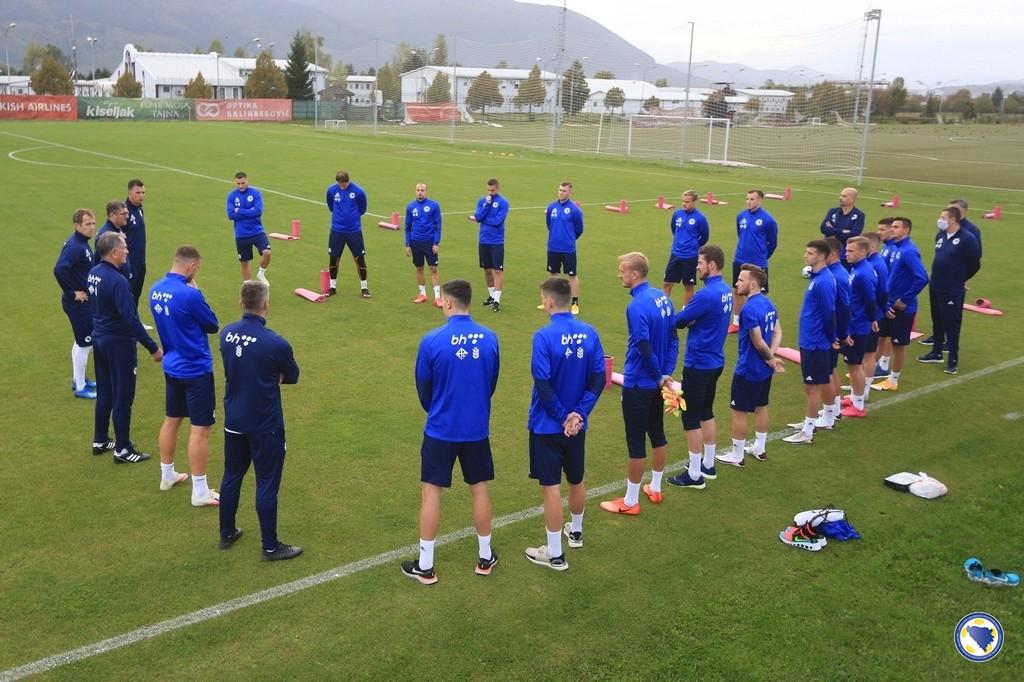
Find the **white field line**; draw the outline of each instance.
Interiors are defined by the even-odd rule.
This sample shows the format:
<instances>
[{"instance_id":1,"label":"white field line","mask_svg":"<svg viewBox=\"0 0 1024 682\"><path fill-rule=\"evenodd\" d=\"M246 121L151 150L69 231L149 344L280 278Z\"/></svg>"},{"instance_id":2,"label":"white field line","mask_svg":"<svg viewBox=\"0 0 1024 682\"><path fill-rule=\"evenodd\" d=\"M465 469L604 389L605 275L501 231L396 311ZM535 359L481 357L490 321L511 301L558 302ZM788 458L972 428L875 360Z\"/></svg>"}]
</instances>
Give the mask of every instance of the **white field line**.
<instances>
[{"instance_id":1,"label":"white field line","mask_svg":"<svg viewBox=\"0 0 1024 682\"><path fill-rule=\"evenodd\" d=\"M230 613L341 579L367 570L396 562L403 557L414 556L418 551L418 543L414 543L283 584L245 595L87 645L72 649L0 672L0 682L12 681L51 670L168 633L211 620ZM943 390L1011 368L1024 363L1024 355L994 365L877 401L868 404L868 409L872 411L882 409ZM524 509L493 520L492 527L498 529L525 520L543 516L543 506ZM469 526L437 537L437 546L446 545L475 535L475 527ZM587 498L600 497L619 490L624 486L620 480L587 490ZM789 434L792 430L769 433L768 440L775 441ZM678 461L667 469L681 469L684 463ZM563 507L568 501L563 499Z\"/></svg>"}]
</instances>

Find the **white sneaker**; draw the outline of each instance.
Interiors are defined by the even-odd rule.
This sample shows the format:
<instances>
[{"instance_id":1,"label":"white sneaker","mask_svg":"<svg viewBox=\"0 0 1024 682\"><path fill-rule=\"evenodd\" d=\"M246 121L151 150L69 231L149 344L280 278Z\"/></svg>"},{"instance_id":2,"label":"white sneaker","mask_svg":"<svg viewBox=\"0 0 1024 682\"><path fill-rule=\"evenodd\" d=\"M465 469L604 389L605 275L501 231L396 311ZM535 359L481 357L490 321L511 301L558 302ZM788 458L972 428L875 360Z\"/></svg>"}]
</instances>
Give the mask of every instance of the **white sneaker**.
<instances>
[{"instance_id":1,"label":"white sneaker","mask_svg":"<svg viewBox=\"0 0 1024 682\"><path fill-rule=\"evenodd\" d=\"M805 422L801 421L800 422L788 423L787 426L794 429L801 430L803 427L804 423Z\"/></svg>"},{"instance_id":2,"label":"white sneaker","mask_svg":"<svg viewBox=\"0 0 1024 682\"><path fill-rule=\"evenodd\" d=\"M564 555L559 557L550 557L546 544L538 547L533 547L525 549L525 555L528 560L536 564L550 568L557 571L564 571L568 570L568 565L565 560Z\"/></svg>"},{"instance_id":3,"label":"white sneaker","mask_svg":"<svg viewBox=\"0 0 1024 682\"><path fill-rule=\"evenodd\" d=\"M189 474L182 472L177 473L175 478L171 479L167 479L161 478L160 485L160 491L167 491L179 484L189 479Z\"/></svg>"},{"instance_id":4,"label":"white sneaker","mask_svg":"<svg viewBox=\"0 0 1024 682\"><path fill-rule=\"evenodd\" d=\"M219 493L211 488L205 496L197 496L193 494L191 502L192 506L196 507L211 506L219 506Z\"/></svg>"},{"instance_id":5,"label":"white sneaker","mask_svg":"<svg viewBox=\"0 0 1024 682\"><path fill-rule=\"evenodd\" d=\"M715 459L720 462L734 466L742 469L745 465L743 456L736 457L731 450L727 450L715 455Z\"/></svg>"},{"instance_id":6,"label":"white sneaker","mask_svg":"<svg viewBox=\"0 0 1024 682\"><path fill-rule=\"evenodd\" d=\"M796 444L813 444L813 436L811 437L805 436L802 430L794 434L783 438L784 442Z\"/></svg>"},{"instance_id":7,"label":"white sneaker","mask_svg":"<svg viewBox=\"0 0 1024 682\"><path fill-rule=\"evenodd\" d=\"M265 274L261 272L257 272L257 280L265 284L269 287L270 283Z\"/></svg>"},{"instance_id":8,"label":"white sneaker","mask_svg":"<svg viewBox=\"0 0 1024 682\"><path fill-rule=\"evenodd\" d=\"M766 450L756 450L754 446L746 446L744 449L744 453L753 457L757 460L763 462L767 461Z\"/></svg>"},{"instance_id":9,"label":"white sneaker","mask_svg":"<svg viewBox=\"0 0 1024 682\"><path fill-rule=\"evenodd\" d=\"M834 427L834 422L830 424L826 420L824 416L819 416L815 421L814 426L817 431L817 429L832 430Z\"/></svg>"}]
</instances>

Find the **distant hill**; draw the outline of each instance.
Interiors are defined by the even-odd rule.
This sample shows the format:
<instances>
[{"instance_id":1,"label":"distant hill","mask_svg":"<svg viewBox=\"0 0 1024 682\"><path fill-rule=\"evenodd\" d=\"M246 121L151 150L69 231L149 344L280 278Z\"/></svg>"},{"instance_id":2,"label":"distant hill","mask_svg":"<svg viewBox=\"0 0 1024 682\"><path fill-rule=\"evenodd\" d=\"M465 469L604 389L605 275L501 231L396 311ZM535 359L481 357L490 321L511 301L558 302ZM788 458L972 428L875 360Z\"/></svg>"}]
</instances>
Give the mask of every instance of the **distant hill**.
<instances>
[{"instance_id":1,"label":"distant hill","mask_svg":"<svg viewBox=\"0 0 1024 682\"><path fill-rule=\"evenodd\" d=\"M809 85L826 80L851 80L856 78L856 74L844 76L824 73L820 70L801 65L782 70L778 69L758 69L739 63L725 63L704 60L693 63L693 74L709 82L729 82L735 87L760 87L769 80L780 85ZM685 77L687 62L669 62L666 66L682 71Z\"/></svg>"},{"instance_id":2,"label":"distant hill","mask_svg":"<svg viewBox=\"0 0 1024 682\"><path fill-rule=\"evenodd\" d=\"M1009 94L1015 92L1020 92L1024 93L1024 79L1017 80L1001 81L985 84L956 84L944 86L934 90L944 95L950 95L961 89L968 89L971 93L975 97L983 93L992 93L998 87L1002 88L1004 94Z\"/></svg>"}]
</instances>

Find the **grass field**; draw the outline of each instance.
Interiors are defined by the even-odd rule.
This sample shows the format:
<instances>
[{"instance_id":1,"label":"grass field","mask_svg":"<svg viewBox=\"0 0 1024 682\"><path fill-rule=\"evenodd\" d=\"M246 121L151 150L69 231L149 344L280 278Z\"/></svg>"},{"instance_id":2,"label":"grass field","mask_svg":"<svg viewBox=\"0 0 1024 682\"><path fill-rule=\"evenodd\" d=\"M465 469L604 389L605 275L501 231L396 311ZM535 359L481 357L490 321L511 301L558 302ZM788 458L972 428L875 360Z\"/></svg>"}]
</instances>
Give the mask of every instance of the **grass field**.
<instances>
[{"instance_id":1,"label":"grass field","mask_svg":"<svg viewBox=\"0 0 1024 682\"><path fill-rule=\"evenodd\" d=\"M112 646L94 647L45 673L58 679L288 678L572 679L1021 678L1023 616L1020 590L999 591L967 581L960 566L969 555L1006 570L1024 569L1024 478L1019 461L1024 370L1017 248L1024 217L1024 130L991 126L881 129L874 134L860 204L871 220L891 212L877 205L898 192L927 264L936 213L951 196L966 195L985 239L985 262L969 293L994 300L1006 317L966 317L958 378L947 377L938 366L908 362L898 395L875 394L871 417L820 436L809 449L770 442L768 463L724 472L701 493L668 489L661 507L645 505L639 518L611 517L595 505L624 488L625 455L617 389L608 390L597 406L588 443L587 483L605 491L588 505L585 548L570 552L568 573L546 572L523 559L522 548L544 541L537 485L527 478L526 431L531 335L546 320L535 308L545 252L542 212L563 178L573 180L587 220L579 251L583 318L598 327L607 353L624 355L626 293L615 278L617 254L638 249L652 256L652 280L660 280L669 248L668 214L651 208L657 195L713 191L731 205L706 208L714 242L734 250L734 218L747 187L794 188L794 201L768 204L781 225L780 246L772 262L772 291L788 341L794 340L802 290L801 253L843 184L826 178L689 166L683 168L580 155L553 156L490 146L448 145L388 134L373 138L285 124L0 123L0 177L8 228L0 370L4 395L0 576L0 672L133 632ZM290 447L280 503L280 537L307 549L295 562L261 563L250 475L238 517L247 536L229 552L217 551L217 511L189 507L187 489L159 493L157 463L121 467L89 454L93 406L68 392L70 335L51 270L75 209L123 197L129 177L145 179L150 282L155 281L179 244L194 243L204 256L197 280L224 325L237 319L238 270L223 201L239 168L264 192L267 230L287 231L293 218L303 221L302 241L273 244L271 326L292 341L302 373L299 385L283 389ZM426 589L399 574L397 557L411 558L417 537L419 445L423 419L411 377L419 336L443 321L439 310L411 304L416 286L398 234L365 225L372 301L360 300L351 261L343 262L337 297L315 306L290 295L295 286L316 288L330 223L321 197L340 167L368 191L372 214L402 210L421 180L446 211L440 273L482 284L476 261L476 227L465 219L490 176L499 177L510 203L503 312L474 314L500 336L503 363L493 411L495 547L502 561L487 580L472 575L476 544L463 530L471 524L468 493L458 485L445 497L442 533L457 532L436 554L439 585ZM776 536L797 511L831 503L845 509L864 539L805 554L781 544ZM1001 620L1008 642L997 658L980 668L960 657L951 640L956 622L977 609ZM133 421L133 440L152 453L163 414L163 374L142 353ZM949 485L949 496L929 502L883 488L882 477L900 470L927 471ZM799 377L792 367L772 387L773 432L799 416L803 403ZM249 606L252 594L311 576L314 586ZM728 444L728 377L719 390L719 445ZM670 462L685 458L681 428L669 421ZM211 482L221 478L222 435L211 437ZM623 196L632 204L627 216L600 210ZM1002 203L1003 221L980 221L980 212ZM226 615L189 613L234 600ZM737 352L729 337L726 375Z\"/></svg>"}]
</instances>

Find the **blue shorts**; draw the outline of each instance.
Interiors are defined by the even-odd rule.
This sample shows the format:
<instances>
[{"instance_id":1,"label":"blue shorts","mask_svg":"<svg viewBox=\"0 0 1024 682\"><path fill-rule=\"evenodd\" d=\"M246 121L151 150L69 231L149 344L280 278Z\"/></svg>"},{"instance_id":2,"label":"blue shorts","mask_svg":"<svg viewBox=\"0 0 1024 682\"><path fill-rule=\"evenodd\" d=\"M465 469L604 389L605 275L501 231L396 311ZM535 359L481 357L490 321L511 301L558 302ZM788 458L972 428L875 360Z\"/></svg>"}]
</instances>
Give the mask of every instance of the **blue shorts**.
<instances>
[{"instance_id":1,"label":"blue shorts","mask_svg":"<svg viewBox=\"0 0 1024 682\"><path fill-rule=\"evenodd\" d=\"M646 442L649 438L652 449L667 445L664 429L663 399L659 388L623 387L621 400L628 454L631 459L646 459Z\"/></svg>"},{"instance_id":2,"label":"blue shorts","mask_svg":"<svg viewBox=\"0 0 1024 682\"><path fill-rule=\"evenodd\" d=\"M759 407L768 406L769 396L772 380L772 376L760 381L752 381L740 375L735 374L732 381L730 406L733 411L751 413Z\"/></svg>"},{"instance_id":3,"label":"blue shorts","mask_svg":"<svg viewBox=\"0 0 1024 682\"><path fill-rule=\"evenodd\" d=\"M253 246L261 254L271 248L265 231L253 236L235 239L238 256L239 261L245 262L253 260Z\"/></svg>"},{"instance_id":4,"label":"blue shorts","mask_svg":"<svg viewBox=\"0 0 1024 682\"><path fill-rule=\"evenodd\" d=\"M580 431L576 436L568 437L562 433L554 434L537 434L530 431L529 438L530 478L536 479L543 486L560 485L561 475L564 470L567 482L573 485L582 484L584 473L585 431Z\"/></svg>"},{"instance_id":5,"label":"blue shorts","mask_svg":"<svg viewBox=\"0 0 1024 682\"><path fill-rule=\"evenodd\" d=\"M424 263L431 267L436 267L438 264L438 254L433 252L433 242L411 241L410 246L413 264L417 268L424 267Z\"/></svg>"},{"instance_id":6,"label":"blue shorts","mask_svg":"<svg viewBox=\"0 0 1024 682\"><path fill-rule=\"evenodd\" d=\"M93 322L91 305L88 301L84 302L75 302L62 299L62 307L70 322L76 344L81 347L87 347L92 346L92 336Z\"/></svg>"},{"instance_id":7,"label":"blue shorts","mask_svg":"<svg viewBox=\"0 0 1024 682\"><path fill-rule=\"evenodd\" d=\"M193 426L212 426L215 422L215 399L214 378L212 372L199 377L184 379L175 378L165 374L165 412L167 417L176 418L188 418Z\"/></svg>"},{"instance_id":8,"label":"blue shorts","mask_svg":"<svg viewBox=\"0 0 1024 682\"><path fill-rule=\"evenodd\" d=\"M852 346L847 346L844 342L841 346L842 354L847 365L858 365L862 364L867 347L870 334L863 335L850 335L854 342Z\"/></svg>"},{"instance_id":9,"label":"blue shorts","mask_svg":"<svg viewBox=\"0 0 1024 682\"><path fill-rule=\"evenodd\" d=\"M733 277L731 286L735 287L743 263L734 261L732 266L733 272ZM768 270L768 266L757 266L766 272L765 284L761 291L766 294L769 293Z\"/></svg>"},{"instance_id":10,"label":"blue shorts","mask_svg":"<svg viewBox=\"0 0 1024 682\"><path fill-rule=\"evenodd\" d=\"M832 371L830 360L831 349L811 350L800 348L802 377L804 385L817 385L829 383Z\"/></svg>"},{"instance_id":11,"label":"blue shorts","mask_svg":"<svg viewBox=\"0 0 1024 682\"><path fill-rule=\"evenodd\" d=\"M829 348L829 356L830 368L833 370L837 369L838 365L838 361L840 354L840 349L834 348Z\"/></svg>"},{"instance_id":12,"label":"blue shorts","mask_svg":"<svg viewBox=\"0 0 1024 682\"><path fill-rule=\"evenodd\" d=\"M872 332L867 335L867 339L864 351L866 353L876 353L878 342L880 334L879 332ZM879 323L879 327L881 328L881 323Z\"/></svg>"},{"instance_id":13,"label":"blue shorts","mask_svg":"<svg viewBox=\"0 0 1024 682\"><path fill-rule=\"evenodd\" d=\"M342 232L331 230L329 237L329 245L328 252L330 256L336 256L340 257L343 253L346 246L349 248L354 259L365 254L365 249L362 231L348 232Z\"/></svg>"},{"instance_id":14,"label":"blue shorts","mask_svg":"<svg viewBox=\"0 0 1024 682\"><path fill-rule=\"evenodd\" d=\"M456 459L459 461L465 482L470 486L481 482L493 480L494 476L493 458L488 438L479 441L459 442L446 441L432 438L424 434L421 450L421 481L445 488L450 487L452 482L452 472Z\"/></svg>"},{"instance_id":15,"label":"blue shorts","mask_svg":"<svg viewBox=\"0 0 1024 682\"><path fill-rule=\"evenodd\" d=\"M559 274L563 272L569 276L576 276L577 272L577 257L575 252L571 253L547 251L547 271L551 274Z\"/></svg>"},{"instance_id":16,"label":"blue shorts","mask_svg":"<svg viewBox=\"0 0 1024 682\"><path fill-rule=\"evenodd\" d=\"M489 269L503 271L504 251L504 244L479 244L478 248L480 267L483 269Z\"/></svg>"},{"instance_id":17,"label":"blue shorts","mask_svg":"<svg viewBox=\"0 0 1024 682\"><path fill-rule=\"evenodd\" d=\"M895 317L889 320L890 323L889 328L893 346L905 346L910 344L910 337L916 312L909 313L905 310L895 312Z\"/></svg>"},{"instance_id":18,"label":"blue shorts","mask_svg":"<svg viewBox=\"0 0 1024 682\"><path fill-rule=\"evenodd\" d=\"M695 284L697 275L696 271L698 258L679 258L671 256L666 268L663 281L671 283Z\"/></svg>"},{"instance_id":19,"label":"blue shorts","mask_svg":"<svg viewBox=\"0 0 1024 682\"><path fill-rule=\"evenodd\" d=\"M713 405L716 393L717 381L724 368L704 370L685 367L683 372L681 384L684 398L686 402L686 410L682 413L682 418L684 430L693 430L702 428L700 423L714 418Z\"/></svg>"},{"instance_id":20,"label":"blue shorts","mask_svg":"<svg viewBox=\"0 0 1024 682\"><path fill-rule=\"evenodd\" d=\"M877 333L880 338L889 338L891 335L891 320L883 315L881 319L878 321L879 327L879 332Z\"/></svg>"}]
</instances>

